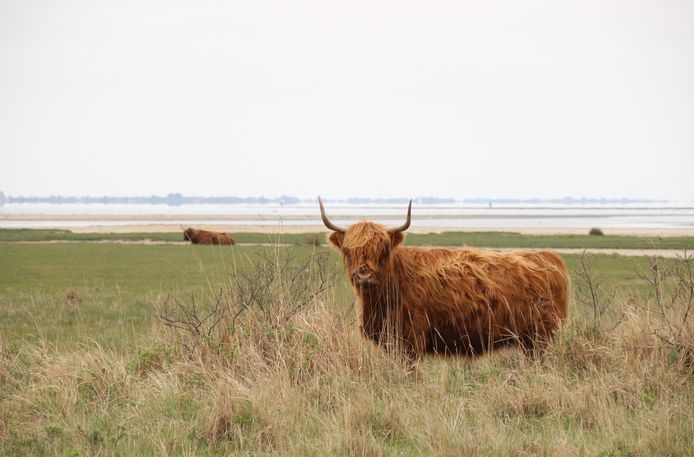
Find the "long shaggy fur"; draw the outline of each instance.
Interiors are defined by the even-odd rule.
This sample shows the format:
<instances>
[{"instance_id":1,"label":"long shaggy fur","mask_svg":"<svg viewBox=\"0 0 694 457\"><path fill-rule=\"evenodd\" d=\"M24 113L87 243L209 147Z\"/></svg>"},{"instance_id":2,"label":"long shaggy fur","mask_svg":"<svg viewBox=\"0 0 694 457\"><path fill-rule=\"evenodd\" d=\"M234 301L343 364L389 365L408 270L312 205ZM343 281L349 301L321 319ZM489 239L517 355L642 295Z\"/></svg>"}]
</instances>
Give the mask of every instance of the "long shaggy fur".
<instances>
[{"instance_id":1,"label":"long shaggy fur","mask_svg":"<svg viewBox=\"0 0 694 457\"><path fill-rule=\"evenodd\" d=\"M235 245L235 241L225 233L190 228L184 229L184 241L189 241L193 244L220 245Z\"/></svg>"},{"instance_id":2,"label":"long shaggy fur","mask_svg":"<svg viewBox=\"0 0 694 457\"><path fill-rule=\"evenodd\" d=\"M411 357L420 357L426 353L476 356L502 346L519 345L530 353L537 345L547 341L567 316L569 296L569 277L565 264L557 254L547 251L497 252L462 248L453 249L401 247L404 236L401 232L390 233L381 225L368 222L360 222L348 228L346 233L332 232L330 241L341 250L347 271L361 303L361 325L364 336L382 345L399 344ZM371 278L365 283L363 274Z\"/></svg>"}]
</instances>

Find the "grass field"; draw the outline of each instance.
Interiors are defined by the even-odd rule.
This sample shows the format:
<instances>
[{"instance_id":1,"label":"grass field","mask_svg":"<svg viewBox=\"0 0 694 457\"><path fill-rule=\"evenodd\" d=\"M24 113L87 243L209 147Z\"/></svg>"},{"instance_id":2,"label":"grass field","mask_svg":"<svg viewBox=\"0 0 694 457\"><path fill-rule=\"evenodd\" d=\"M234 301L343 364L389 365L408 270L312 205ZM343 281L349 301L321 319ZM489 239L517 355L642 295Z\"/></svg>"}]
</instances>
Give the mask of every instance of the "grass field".
<instances>
[{"instance_id":1,"label":"grass field","mask_svg":"<svg viewBox=\"0 0 694 457\"><path fill-rule=\"evenodd\" d=\"M542 358L531 360L512 350L475 360L426 358L414 372L363 340L357 331L353 292L346 286L335 250L298 243L289 247L98 244L90 243L46 244L7 243L0 245L0 455L550 455L641 456L660 455L694 455L692 321L687 312L694 286L681 261L660 259L656 271L646 257L594 256L591 278L598 281L597 300L605 309L595 314L589 293L581 288L581 256L563 255L573 275L574 293L570 320ZM654 271L666 274L658 288L636 275L637 271L653 278ZM212 310L220 316L218 325L194 321ZM235 310L241 300L249 306L239 317L218 310ZM322 290L319 278L329 278L338 273L335 285ZM437 244L411 235L410 243ZM181 325L178 329L164 323L159 314ZM291 280L299 270L303 279L295 284Z\"/></svg>"},{"instance_id":2,"label":"grass field","mask_svg":"<svg viewBox=\"0 0 694 457\"><path fill-rule=\"evenodd\" d=\"M665 249L694 250L694 237L661 237L625 236L606 235L602 236L578 235L527 235L511 232L444 232L425 234L408 234L408 243L412 245L453 246L472 246L498 248L564 248ZM145 240L175 242L182 242L183 238L181 233L74 233L68 230L38 229L0 229L0 242L31 241L91 241L114 240L138 241ZM285 233L279 234L257 233L233 233L233 237L238 244L282 244L303 245L326 244L326 238L324 233Z\"/></svg>"}]
</instances>

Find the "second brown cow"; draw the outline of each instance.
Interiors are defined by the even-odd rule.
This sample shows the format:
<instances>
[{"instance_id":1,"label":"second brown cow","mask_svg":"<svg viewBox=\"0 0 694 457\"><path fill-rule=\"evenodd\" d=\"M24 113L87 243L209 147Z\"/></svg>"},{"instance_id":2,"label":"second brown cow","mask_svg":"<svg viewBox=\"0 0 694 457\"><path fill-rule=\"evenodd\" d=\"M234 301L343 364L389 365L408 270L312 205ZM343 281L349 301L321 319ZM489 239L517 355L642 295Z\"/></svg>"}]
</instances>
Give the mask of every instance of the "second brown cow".
<instances>
[{"instance_id":1,"label":"second brown cow","mask_svg":"<svg viewBox=\"0 0 694 457\"><path fill-rule=\"evenodd\" d=\"M193 244L218 245L235 245L235 241L225 233L190 228L184 229L184 241L189 241Z\"/></svg>"}]
</instances>

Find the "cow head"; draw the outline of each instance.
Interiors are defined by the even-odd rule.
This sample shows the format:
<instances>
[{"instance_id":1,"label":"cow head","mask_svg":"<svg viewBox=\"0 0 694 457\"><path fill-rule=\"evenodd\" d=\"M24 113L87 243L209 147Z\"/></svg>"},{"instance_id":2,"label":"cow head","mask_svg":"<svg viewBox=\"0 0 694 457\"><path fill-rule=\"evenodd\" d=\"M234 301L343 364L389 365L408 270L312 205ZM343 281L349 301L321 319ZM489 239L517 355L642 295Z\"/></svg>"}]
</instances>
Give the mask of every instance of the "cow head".
<instances>
[{"instance_id":1,"label":"cow head","mask_svg":"<svg viewBox=\"0 0 694 457\"><path fill-rule=\"evenodd\" d=\"M404 238L403 232L409 227L411 220L411 199L408 207L406 223L398 227L388 228L380 224L369 222L360 222L345 228L333 224L329 219L325 211L322 201L318 196L322 219L326 227L333 231L329 238L332 244L340 249L347 271L348 276L355 287L362 288L383 284L386 279L392 253L402 242Z\"/></svg>"},{"instance_id":2,"label":"cow head","mask_svg":"<svg viewBox=\"0 0 694 457\"><path fill-rule=\"evenodd\" d=\"M192 241L193 231L195 229L189 228L188 228L184 230L183 235L183 240L186 241Z\"/></svg>"}]
</instances>

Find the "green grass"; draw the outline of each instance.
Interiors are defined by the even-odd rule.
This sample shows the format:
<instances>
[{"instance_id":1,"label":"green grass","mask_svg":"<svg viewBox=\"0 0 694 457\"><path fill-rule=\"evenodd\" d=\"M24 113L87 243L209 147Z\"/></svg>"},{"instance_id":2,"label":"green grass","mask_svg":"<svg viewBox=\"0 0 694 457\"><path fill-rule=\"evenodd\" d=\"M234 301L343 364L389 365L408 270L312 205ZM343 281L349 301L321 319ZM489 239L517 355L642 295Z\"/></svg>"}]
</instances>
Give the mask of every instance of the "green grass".
<instances>
[{"instance_id":1,"label":"green grass","mask_svg":"<svg viewBox=\"0 0 694 457\"><path fill-rule=\"evenodd\" d=\"M694 249L694 237L664 237L567 235L527 235L511 232L446 232L442 233L419 234L413 233L407 235L408 244L413 245L446 246L470 246L500 248L578 248L667 249L690 250ZM150 240L155 241L182 242L182 233L76 233L66 230L40 229L0 229L0 242L33 241L111 241L119 240L134 241ZM316 233L231 233L238 244L274 244L311 245L316 238ZM319 234L320 240L325 244L325 234Z\"/></svg>"},{"instance_id":2,"label":"green grass","mask_svg":"<svg viewBox=\"0 0 694 457\"><path fill-rule=\"evenodd\" d=\"M525 235L513 232L444 232L436 234L409 234L407 238L408 243L415 245L450 246L472 246L496 248L572 248L585 249L589 248L656 249L694 249L694 237L661 237L621 236L610 235L600 236L578 235Z\"/></svg>"},{"instance_id":3,"label":"green grass","mask_svg":"<svg viewBox=\"0 0 694 457\"><path fill-rule=\"evenodd\" d=\"M14 242L25 241L29 242L36 241L89 241L118 240L139 241L144 240L169 241L183 241L182 233L155 233L151 234L145 233L75 233L68 230L46 229L0 229L0 241L9 242Z\"/></svg>"},{"instance_id":4,"label":"green grass","mask_svg":"<svg viewBox=\"0 0 694 457\"><path fill-rule=\"evenodd\" d=\"M130 233L77 233L67 230L45 229L0 229L0 242L74 241L146 241L179 242L184 244L182 232ZM308 244L308 239L313 236L307 233L289 234L245 233L235 233L231 235L237 243L248 244Z\"/></svg>"},{"instance_id":5,"label":"green grass","mask_svg":"<svg viewBox=\"0 0 694 457\"><path fill-rule=\"evenodd\" d=\"M211 293L229 282L233 271L248 272L252 260L257 258L259 252L271 252L272 248L251 246L230 248L210 246L70 243L66 244L17 244L0 245L0 338L9 341L20 339L42 339L63 344L72 343L91 338L103 344L120 346L135 341L138 335L151 326L154 312L150 305L158 295L175 294L190 294L203 295ZM314 249L307 246L291 247L291 256L306 258ZM80 299L79 303L67 296L74 290ZM338 254L331 252L336 263Z\"/></svg>"}]
</instances>

